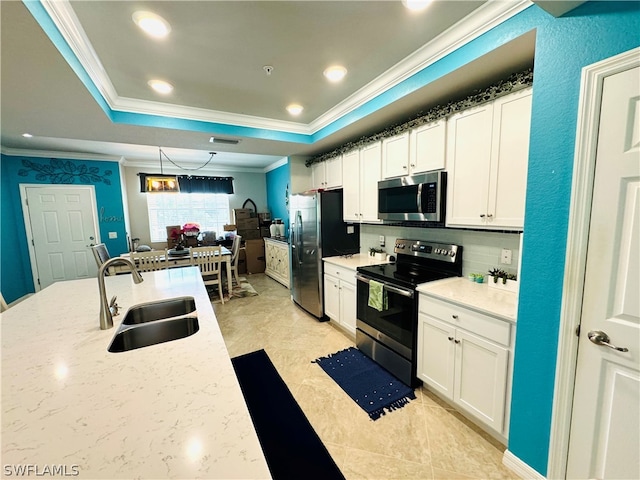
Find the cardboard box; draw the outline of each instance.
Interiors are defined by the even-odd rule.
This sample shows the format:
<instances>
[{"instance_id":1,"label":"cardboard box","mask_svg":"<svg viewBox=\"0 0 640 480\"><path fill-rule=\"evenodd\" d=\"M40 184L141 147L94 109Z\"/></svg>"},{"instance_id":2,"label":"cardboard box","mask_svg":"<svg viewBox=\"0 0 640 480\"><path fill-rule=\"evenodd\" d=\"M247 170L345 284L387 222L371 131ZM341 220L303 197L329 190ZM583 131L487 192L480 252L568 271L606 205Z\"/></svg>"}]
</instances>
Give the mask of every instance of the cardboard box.
<instances>
[{"instance_id":1,"label":"cardboard box","mask_svg":"<svg viewBox=\"0 0 640 480\"><path fill-rule=\"evenodd\" d=\"M226 224L223 227L225 232L226 231L235 231L237 230L237 226L234 224Z\"/></svg>"},{"instance_id":2,"label":"cardboard box","mask_svg":"<svg viewBox=\"0 0 640 480\"><path fill-rule=\"evenodd\" d=\"M255 216L253 210L249 209L234 209L234 214L236 222L237 225L237 221L241 219L247 219L252 217Z\"/></svg>"},{"instance_id":3,"label":"cardboard box","mask_svg":"<svg viewBox=\"0 0 640 480\"><path fill-rule=\"evenodd\" d=\"M251 239L252 240L259 239L261 238L260 231L259 229L252 229L248 230L238 230L236 234L242 236L243 240L247 240Z\"/></svg>"},{"instance_id":4,"label":"cardboard box","mask_svg":"<svg viewBox=\"0 0 640 480\"><path fill-rule=\"evenodd\" d=\"M264 241L261 238L256 240L248 240L245 242L246 262L247 273L252 274L264 272L266 264L265 259Z\"/></svg>"},{"instance_id":5,"label":"cardboard box","mask_svg":"<svg viewBox=\"0 0 640 480\"><path fill-rule=\"evenodd\" d=\"M173 233L175 229L175 231L180 232L182 228L182 226L180 225L175 225L171 226L166 226L167 237L168 239L173 238L172 232ZM176 233L177 236L180 233Z\"/></svg>"},{"instance_id":6,"label":"cardboard box","mask_svg":"<svg viewBox=\"0 0 640 480\"><path fill-rule=\"evenodd\" d=\"M238 231L241 230L258 229L259 227L259 219L257 218L245 218L247 219L242 219L236 220L236 226Z\"/></svg>"}]
</instances>

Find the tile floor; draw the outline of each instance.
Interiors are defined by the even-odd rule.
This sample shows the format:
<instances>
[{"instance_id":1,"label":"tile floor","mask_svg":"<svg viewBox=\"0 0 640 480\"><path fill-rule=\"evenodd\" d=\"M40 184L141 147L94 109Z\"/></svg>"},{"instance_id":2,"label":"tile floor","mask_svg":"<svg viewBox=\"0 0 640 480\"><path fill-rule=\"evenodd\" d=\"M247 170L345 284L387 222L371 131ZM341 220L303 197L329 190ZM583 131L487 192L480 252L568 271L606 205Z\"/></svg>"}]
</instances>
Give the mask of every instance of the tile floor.
<instances>
[{"instance_id":1,"label":"tile floor","mask_svg":"<svg viewBox=\"0 0 640 480\"><path fill-rule=\"evenodd\" d=\"M214 309L229 352L232 357L264 348L347 480L370 479L517 479L516 475L502 465L502 455L505 448L425 389L416 389L417 399L401 409L385 415L374 423L312 360L354 345L353 341L336 327L318 321L291 302L289 290L263 274L247 275L247 279L260 295L251 297L235 298L224 304L214 304Z\"/></svg>"}]
</instances>

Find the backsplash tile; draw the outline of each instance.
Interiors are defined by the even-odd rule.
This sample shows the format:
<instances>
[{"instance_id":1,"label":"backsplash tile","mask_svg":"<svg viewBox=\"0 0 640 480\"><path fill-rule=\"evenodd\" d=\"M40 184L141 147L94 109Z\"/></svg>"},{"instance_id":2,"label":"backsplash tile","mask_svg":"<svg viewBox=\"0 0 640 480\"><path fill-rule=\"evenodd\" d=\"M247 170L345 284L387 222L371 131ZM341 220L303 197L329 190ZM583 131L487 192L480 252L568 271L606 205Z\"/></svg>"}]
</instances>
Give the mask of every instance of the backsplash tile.
<instances>
[{"instance_id":1,"label":"backsplash tile","mask_svg":"<svg viewBox=\"0 0 640 480\"><path fill-rule=\"evenodd\" d=\"M463 275L465 276L470 273L486 273L491 269L496 267L517 275L520 253L520 233L514 233L453 229L425 228L405 227L362 224L360 232L360 253L367 253L371 247L379 248L379 235L385 235L385 253L392 254L396 238L403 238L455 244L463 246ZM512 250L512 265L500 265L500 255L503 248Z\"/></svg>"}]
</instances>

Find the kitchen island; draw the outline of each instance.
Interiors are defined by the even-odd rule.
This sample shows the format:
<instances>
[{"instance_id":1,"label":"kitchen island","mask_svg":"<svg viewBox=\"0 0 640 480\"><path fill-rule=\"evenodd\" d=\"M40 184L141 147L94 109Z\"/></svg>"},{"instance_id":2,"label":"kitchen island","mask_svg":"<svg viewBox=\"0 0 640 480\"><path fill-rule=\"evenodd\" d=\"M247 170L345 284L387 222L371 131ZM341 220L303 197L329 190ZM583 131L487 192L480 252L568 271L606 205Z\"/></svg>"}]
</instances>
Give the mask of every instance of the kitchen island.
<instances>
[{"instance_id":1,"label":"kitchen island","mask_svg":"<svg viewBox=\"0 0 640 480\"><path fill-rule=\"evenodd\" d=\"M208 296L197 268L189 267L144 273L142 284L134 285L130 274L106 277L107 297L116 295L123 312L114 319L114 328L100 331L98 286L96 278L56 283L1 314L2 336L2 459L4 476L18 476L18 469L30 466L32 476L53 470L81 478L244 478L270 478L270 474L231 363ZM182 296L194 296L200 330L189 337L120 353L109 353L107 349L128 308L139 303Z\"/></svg>"}]
</instances>

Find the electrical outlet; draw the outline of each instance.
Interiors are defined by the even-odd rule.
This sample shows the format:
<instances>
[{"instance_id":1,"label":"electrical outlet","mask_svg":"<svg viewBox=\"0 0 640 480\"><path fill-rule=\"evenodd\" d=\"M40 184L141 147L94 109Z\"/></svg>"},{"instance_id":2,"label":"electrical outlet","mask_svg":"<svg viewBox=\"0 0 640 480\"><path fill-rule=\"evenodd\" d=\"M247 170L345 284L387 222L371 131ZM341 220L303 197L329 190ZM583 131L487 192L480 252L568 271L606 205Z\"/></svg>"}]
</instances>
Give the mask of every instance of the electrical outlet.
<instances>
[{"instance_id":1,"label":"electrical outlet","mask_svg":"<svg viewBox=\"0 0 640 480\"><path fill-rule=\"evenodd\" d=\"M109 232L108 235L109 239L116 239L117 237L117 232Z\"/></svg>"},{"instance_id":2,"label":"electrical outlet","mask_svg":"<svg viewBox=\"0 0 640 480\"><path fill-rule=\"evenodd\" d=\"M385 237L384 235L380 235L379 238L379 245L382 247L386 246L385 245Z\"/></svg>"},{"instance_id":3,"label":"electrical outlet","mask_svg":"<svg viewBox=\"0 0 640 480\"><path fill-rule=\"evenodd\" d=\"M511 265L512 261L512 250L508 249L502 249L501 254L500 262L503 264L507 265Z\"/></svg>"}]
</instances>

